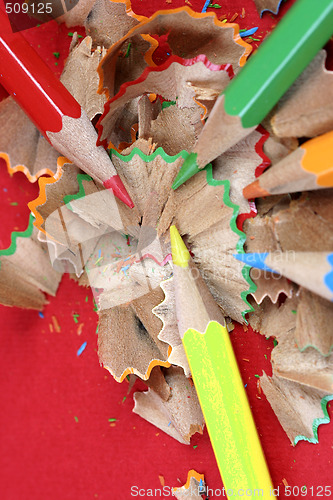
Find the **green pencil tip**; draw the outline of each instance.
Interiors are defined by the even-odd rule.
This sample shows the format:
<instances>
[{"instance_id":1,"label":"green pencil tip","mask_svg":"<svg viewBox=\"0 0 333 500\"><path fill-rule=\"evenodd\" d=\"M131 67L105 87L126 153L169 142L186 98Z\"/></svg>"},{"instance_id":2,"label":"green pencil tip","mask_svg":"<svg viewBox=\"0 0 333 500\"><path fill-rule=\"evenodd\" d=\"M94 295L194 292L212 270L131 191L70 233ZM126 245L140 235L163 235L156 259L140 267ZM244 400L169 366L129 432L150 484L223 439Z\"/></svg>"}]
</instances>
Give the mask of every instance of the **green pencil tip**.
<instances>
[{"instance_id":1,"label":"green pencil tip","mask_svg":"<svg viewBox=\"0 0 333 500\"><path fill-rule=\"evenodd\" d=\"M188 157L185 160L172 186L173 189L175 190L197 173L201 171L199 169L196 161L197 157L197 153L190 153Z\"/></svg>"},{"instance_id":2,"label":"green pencil tip","mask_svg":"<svg viewBox=\"0 0 333 500\"><path fill-rule=\"evenodd\" d=\"M174 264L183 267L187 267L190 259L190 254L186 247L184 242L181 237L175 225L170 227L171 248L172 252L172 259Z\"/></svg>"}]
</instances>

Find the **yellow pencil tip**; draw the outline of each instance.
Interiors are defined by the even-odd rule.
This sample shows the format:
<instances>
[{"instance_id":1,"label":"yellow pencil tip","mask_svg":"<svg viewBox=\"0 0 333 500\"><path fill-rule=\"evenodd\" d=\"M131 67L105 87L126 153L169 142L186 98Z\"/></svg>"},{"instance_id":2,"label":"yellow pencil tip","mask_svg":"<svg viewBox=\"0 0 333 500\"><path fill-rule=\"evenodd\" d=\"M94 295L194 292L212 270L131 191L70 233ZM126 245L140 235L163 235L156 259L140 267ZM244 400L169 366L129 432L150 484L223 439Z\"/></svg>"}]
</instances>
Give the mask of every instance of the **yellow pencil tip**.
<instances>
[{"instance_id":1,"label":"yellow pencil tip","mask_svg":"<svg viewBox=\"0 0 333 500\"><path fill-rule=\"evenodd\" d=\"M190 259L190 254L186 247L186 246L177 229L174 225L170 227L171 248L172 252L172 259L174 264L183 267L187 267Z\"/></svg>"}]
</instances>

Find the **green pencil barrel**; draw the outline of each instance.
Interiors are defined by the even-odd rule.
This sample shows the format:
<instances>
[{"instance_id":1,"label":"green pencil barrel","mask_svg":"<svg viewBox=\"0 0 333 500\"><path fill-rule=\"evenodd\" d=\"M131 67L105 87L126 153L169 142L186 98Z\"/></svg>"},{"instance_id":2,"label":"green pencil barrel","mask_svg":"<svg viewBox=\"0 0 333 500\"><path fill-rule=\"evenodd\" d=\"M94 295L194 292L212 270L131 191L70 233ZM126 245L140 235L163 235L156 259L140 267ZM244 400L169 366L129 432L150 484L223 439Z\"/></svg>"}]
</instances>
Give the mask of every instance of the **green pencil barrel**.
<instances>
[{"instance_id":1,"label":"green pencil barrel","mask_svg":"<svg viewBox=\"0 0 333 500\"><path fill-rule=\"evenodd\" d=\"M194 382L221 475L228 498L256 495L265 500L272 499L273 487L240 374L227 329L216 322L211 321L204 334L190 328L184 333L183 342Z\"/></svg>"},{"instance_id":2,"label":"green pencil barrel","mask_svg":"<svg viewBox=\"0 0 333 500\"><path fill-rule=\"evenodd\" d=\"M288 89L332 35L333 31L333 0L298 0L291 8L268 38L263 43L258 50L250 59L234 80L230 84L225 91L225 111L230 115L240 115L243 127L246 128L258 125Z\"/></svg>"}]
</instances>

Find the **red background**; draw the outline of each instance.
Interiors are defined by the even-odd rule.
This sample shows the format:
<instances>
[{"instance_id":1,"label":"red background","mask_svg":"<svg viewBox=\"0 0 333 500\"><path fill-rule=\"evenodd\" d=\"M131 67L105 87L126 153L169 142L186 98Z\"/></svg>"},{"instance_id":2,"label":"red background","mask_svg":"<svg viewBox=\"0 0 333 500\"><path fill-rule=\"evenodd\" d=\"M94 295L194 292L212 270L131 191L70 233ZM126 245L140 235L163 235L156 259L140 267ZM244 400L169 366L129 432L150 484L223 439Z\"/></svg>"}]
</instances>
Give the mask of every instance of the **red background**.
<instances>
[{"instance_id":1,"label":"red background","mask_svg":"<svg viewBox=\"0 0 333 500\"><path fill-rule=\"evenodd\" d=\"M213 489L221 487L221 482L207 433L193 436L190 447L180 444L132 412L133 404L132 393L127 395L128 383L116 383L110 374L99 365L97 354L97 315L94 311L91 291L80 288L65 275L56 298L50 297L42 318L35 312L0 306L0 393L1 401L0 424L0 500L131 499L130 489L133 484L145 489L161 487L159 476L163 476L167 486L179 486L185 483L188 470L192 468L205 475L208 486ZM264 395L258 390L256 374L271 373L270 356L272 341L237 325L231 336L275 487L280 486L280 498L285 498L284 485L313 487L331 485L333 423L319 427L320 444L315 445L302 441L294 448L282 429ZM0 248L8 248L12 230L24 230L27 226L29 213L26 203L37 197L37 184L31 185L21 172L10 177L4 164L0 162ZM67 33L74 30L53 22L24 32L26 37L59 76L71 39ZM252 0L219 1L223 8L214 10L219 17L228 18L245 7L245 17L236 19L241 28L260 27L256 35L264 36L293 2L283 3L278 18L265 12L263 19L259 18ZM149 15L157 10L185 5L183 0L172 0L172 4L166 4L163 0L145 1L135 0L132 5L135 13ZM55 316L61 328L60 332L51 331L52 316ZM191 0L192 7L200 12L205 0ZM85 340L88 344L81 356L77 356L77 350ZM144 385L138 381L134 389L143 389ZM78 323L74 323L73 314L79 314ZM53 52L60 52L59 61L53 56ZM112 427L109 418L117 418Z\"/></svg>"}]
</instances>

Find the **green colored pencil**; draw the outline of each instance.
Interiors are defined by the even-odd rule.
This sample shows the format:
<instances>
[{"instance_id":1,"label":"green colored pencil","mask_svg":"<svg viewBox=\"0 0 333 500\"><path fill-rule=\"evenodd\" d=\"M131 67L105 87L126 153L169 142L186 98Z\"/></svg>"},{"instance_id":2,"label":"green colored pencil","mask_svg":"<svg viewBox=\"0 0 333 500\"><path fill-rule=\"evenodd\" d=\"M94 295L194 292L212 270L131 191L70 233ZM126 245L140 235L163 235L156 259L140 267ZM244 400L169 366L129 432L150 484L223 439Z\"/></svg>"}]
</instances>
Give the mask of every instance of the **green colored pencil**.
<instances>
[{"instance_id":1,"label":"green colored pencil","mask_svg":"<svg viewBox=\"0 0 333 500\"><path fill-rule=\"evenodd\" d=\"M211 161L252 132L269 112L328 40L333 32L333 0L298 0L279 23L271 34L254 55L218 98L192 152L184 162L172 187L176 189L203 168Z\"/></svg>"}]
</instances>

